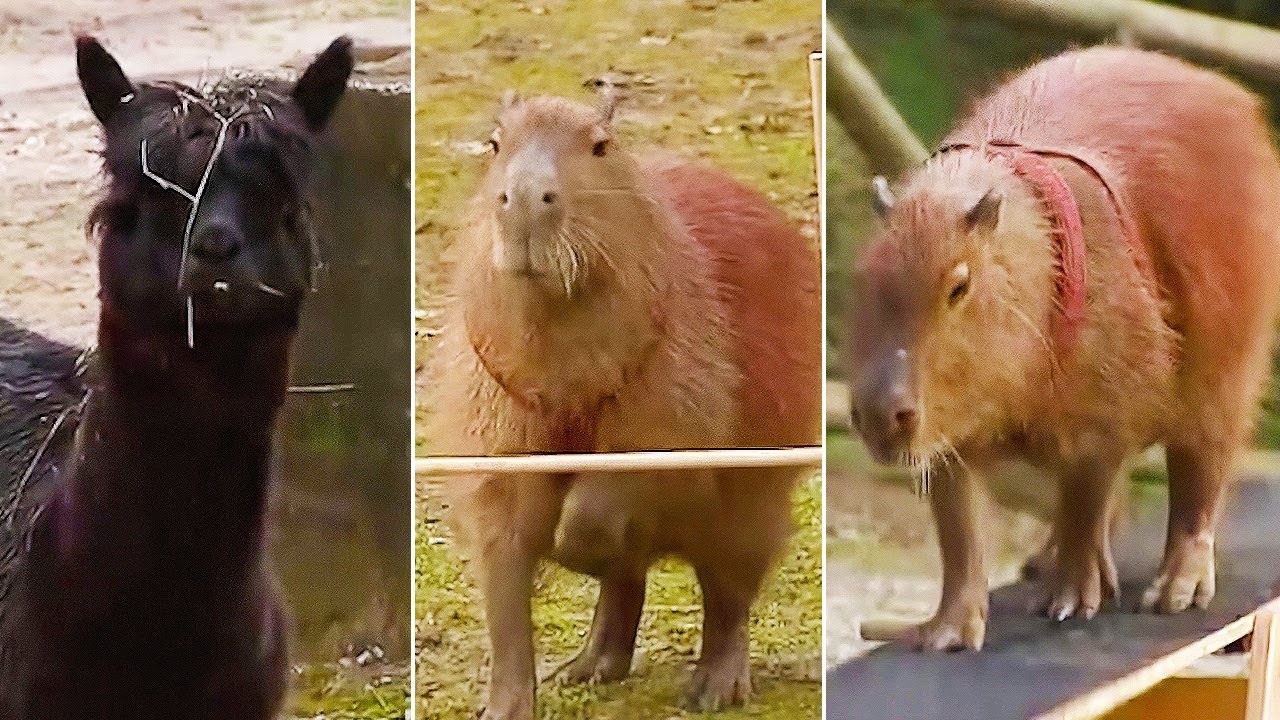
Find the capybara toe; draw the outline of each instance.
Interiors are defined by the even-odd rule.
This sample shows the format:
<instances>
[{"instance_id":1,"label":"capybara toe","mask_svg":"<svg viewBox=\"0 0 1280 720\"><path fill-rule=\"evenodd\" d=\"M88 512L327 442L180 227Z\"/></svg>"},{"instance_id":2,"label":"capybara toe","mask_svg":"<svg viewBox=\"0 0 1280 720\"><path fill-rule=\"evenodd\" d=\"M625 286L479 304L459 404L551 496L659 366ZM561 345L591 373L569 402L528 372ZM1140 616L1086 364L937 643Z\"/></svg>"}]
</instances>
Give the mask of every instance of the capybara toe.
<instances>
[{"instance_id":1,"label":"capybara toe","mask_svg":"<svg viewBox=\"0 0 1280 720\"><path fill-rule=\"evenodd\" d=\"M718 661L701 666L695 673L686 697L686 704L689 709L698 712L714 712L727 708L743 704L749 699L752 689L748 664L745 658L723 658Z\"/></svg>"},{"instance_id":2,"label":"capybara toe","mask_svg":"<svg viewBox=\"0 0 1280 720\"><path fill-rule=\"evenodd\" d=\"M1190 537L1178 539L1171 543L1161 567L1160 573L1143 595L1141 606L1144 611L1165 614L1179 613L1191 607L1206 608L1215 594L1215 573L1212 537Z\"/></svg>"},{"instance_id":3,"label":"capybara toe","mask_svg":"<svg viewBox=\"0 0 1280 720\"><path fill-rule=\"evenodd\" d=\"M608 683L621 681L626 678L630 671L630 655L623 656L619 654L604 652L593 652L589 648L584 650L556 675L556 681L563 685Z\"/></svg>"}]
</instances>

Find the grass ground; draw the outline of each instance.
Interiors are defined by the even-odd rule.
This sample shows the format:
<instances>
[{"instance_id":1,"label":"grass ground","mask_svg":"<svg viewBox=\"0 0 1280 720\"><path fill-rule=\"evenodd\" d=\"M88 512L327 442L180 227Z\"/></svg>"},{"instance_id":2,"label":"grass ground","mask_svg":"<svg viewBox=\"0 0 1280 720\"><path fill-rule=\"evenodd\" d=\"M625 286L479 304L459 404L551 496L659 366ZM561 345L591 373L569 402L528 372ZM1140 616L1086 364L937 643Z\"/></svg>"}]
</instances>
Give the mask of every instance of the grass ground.
<instances>
[{"instance_id":1,"label":"grass ground","mask_svg":"<svg viewBox=\"0 0 1280 720\"><path fill-rule=\"evenodd\" d=\"M487 163L486 144L501 95L507 89L588 99L596 82L604 79L624 91L617 117L621 142L634 149L658 148L713 162L766 193L816 242L817 201L806 55L820 46L820 4L815 0L536 0L532 1L418 0L416 209L419 421L430 412L430 381L425 372L446 294L450 249L462 220L461 209ZM487 641L477 593L455 548L432 484L420 484L417 545L418 717L434 719L470 718L481 704L487 680ZM717 715L725 720L750 717L780 720L817 717L820 705L821 562L820 489L815 479L796 494L798 532L777 576L758 604L752 631L757 695L748 709ZM682 718L678 695L696 653L701 604L691 570L674 561L653 568L634 677L621 684L607 687L540 688L541 718ZM540 573L535 618L544 671L576 652L588 624L596 590L592 581L550 566ZM431 451L431 437L418 436L418 453Z\"/></svg>"},{"instance_id":2,"label":"grass ground","mask_svg":"<svg viewBox=\"0 0 1280 720\"><path fill-rule=\"evenodd\" d=\"M816 476L795 491L793 516L797 529L774 576L756 603L751 624L753 681L757 692L749 706L715 715L718 720L791 720L817 718L821 708L821 484ZM478 591L472 583L446 523L438 487L429 484L427 494L419 499L417 602L417 649L418 719L423 720L459 720L472 717L483 702L487 679L488 644ZM538 689L539 717L548 720L645 720L696 717L679 708L680 693L696 655L701 620L700 597L692 569L674 560L660 563L650 570L647 598L632 677L622 683L605 686L558 686L549 682ZM597 588L596 582L548 564L538 575L534 617L540 676L578 652L588 626Z\"/></svg>"}]
</instances>

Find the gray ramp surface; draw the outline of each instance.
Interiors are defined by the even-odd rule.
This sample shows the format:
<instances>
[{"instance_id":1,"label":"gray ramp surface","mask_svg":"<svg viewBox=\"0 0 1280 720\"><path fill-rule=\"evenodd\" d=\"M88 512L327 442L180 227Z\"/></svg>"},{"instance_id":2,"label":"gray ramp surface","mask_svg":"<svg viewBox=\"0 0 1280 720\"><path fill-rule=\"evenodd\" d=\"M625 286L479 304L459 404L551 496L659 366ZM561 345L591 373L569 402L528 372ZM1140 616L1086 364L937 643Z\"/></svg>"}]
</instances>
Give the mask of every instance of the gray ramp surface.
<instances>
[{"instance_id":1,"label":"gray ramp surface","mask_svg":"<svg viewBox=\"0 0 1280 720\"><path fill-rule=\"evenodd\" d=\"M1246 477L1232 486L1218 539L1216 596L1207 611L1193 610L1174 616L1145 615L1134 611L1145 586L1154 576L1164 541L1166 503L1162 491L1158 502L1143 502L1134 509L1135 516L1114 541L1123 595L1118 606L1109 606L1091 621L1073 619L1059 624L1030 611L1042 592L1035 582L1023 582L993 591L985 649L980 652L926 654L887 645L828 671L827 720L998 720L1032 717L1126 675L1229 624L1280 593L1280 483Z\"/></svg>"}]
</instances>

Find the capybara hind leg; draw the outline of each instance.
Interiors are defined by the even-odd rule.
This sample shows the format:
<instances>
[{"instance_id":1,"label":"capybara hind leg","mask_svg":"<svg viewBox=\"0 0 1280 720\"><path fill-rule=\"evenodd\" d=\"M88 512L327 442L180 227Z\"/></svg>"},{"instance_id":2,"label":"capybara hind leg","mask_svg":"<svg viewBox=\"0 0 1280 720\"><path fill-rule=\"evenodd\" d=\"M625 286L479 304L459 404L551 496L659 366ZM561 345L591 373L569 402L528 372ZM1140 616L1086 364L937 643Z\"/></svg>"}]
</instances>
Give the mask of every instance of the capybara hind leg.
<instances>
[{"instance_id":1,"label":"capybara hind leg","mask_svg":"<svg viewBox=\"0 0 1280 720\"><path fill-rule=\"evenodd\" d=\"M1215 592L1214 546L1216 525L1219 516L1232 454L1224 445L1207 445L1195 448L1170 444L1166 452L1169 481L1169 511L1165 553L1157 577L1145 593L1142 602L1143 609L1163 613L1181 612L1193 604L1201 608L1207 607Z\"/></svg>"},{"instance_id":2,"label":"capybara hind leg","mask_svg":"<svg viewBox=\"0 0 1280 720\"><path fill-rule=\"evenodd\" d=\"M569 683L618 681L626 677L630 671L637 630L645 598L645 577L642 570L638 576L611 577L603 579L590 631L583 649L561 674L561 679Z\"/></svg>"},{"instance_id":3,"label":"capybara hind leg","mask_svg":"<svg viewBox=\"0 0 1280 720\"><path fill-rule=\"evenodd\" d=\"M940 542L943 568L943 585L941 602L934 617L917 627L906 639L923 650L966 649L980 650L984 642L988 604L988 594L984 547L978 531L982 511L982 496L976 484L978 480L957 463L953 462L937 469L932 479L930 500Z\"/></svg>"},{"instance_id":4,"label":"capybara hind leg","mask_svg":"<svg viewBox=\"0 0 1280 720\"><path fill-rule=\"evenodd\" d=\"M532 577L535 560L525 549L513 543L493 543L485 547L479 560L491 646L492 664L487 706L480 720L533 720L535 698L535 674L531 612Z\"/></svg>"},{"instance_id":5,"label":"capybara hind leg","mask_svg":"<svg viewBox=\"0 0 1280 720\"><path fill-rule=\"evenodd\" d=\"M737 572L725 573L722 568L698 568L698 576L703 595L704 615L701 653L686 696L687 705L696 711L709 712L744 703L751 694L748 621L750 609L769 559L763 556L759 562L737 566Z\"/></svg>"},{"instance_id":6,"label":"capybara hind leg","mask_svg":"<svg viewBox=\"0 0 1280 720\"><path fill-rule=\"evenodd\" d=\"M1061 499L1054 528L1053 540L1056 547L1054 569L1048 585L1044 608L1047 616L1060 621L1073 616L1093 618L1104 600L1115 598L1119 590L1118 577L1110 546L1112 513L1115 500L1120 453L1106 459L1090 458L1067 470L1061 479Z\"/></svg>"}]
</instances>

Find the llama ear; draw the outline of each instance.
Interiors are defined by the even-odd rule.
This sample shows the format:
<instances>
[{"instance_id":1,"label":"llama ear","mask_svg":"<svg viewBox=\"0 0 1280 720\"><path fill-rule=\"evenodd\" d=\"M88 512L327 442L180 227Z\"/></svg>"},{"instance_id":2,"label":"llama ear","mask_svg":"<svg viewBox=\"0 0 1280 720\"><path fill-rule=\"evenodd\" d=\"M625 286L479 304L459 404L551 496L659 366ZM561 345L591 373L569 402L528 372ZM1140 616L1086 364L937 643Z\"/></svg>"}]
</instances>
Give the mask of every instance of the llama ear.
<instances>
[{"instance_id":1,"label":"llama ear","mask_svg":"<svg viewBox=\"0 0 1280 720\"><path fill-rule=\"evenodd\" d=\"M136 91L113 56L93 37L82 35L76 37L77 72L81 85L92 111L100 123L105 124L122 105L131 101Z\"/></svg>"},{"instance_id":2,"label":"llama ear","mask_svg":"<svg viewBox=\"0 0 1280 720\"><path fill-rule=\"evenodd\" d=\"M346 84L354 65L351 38L342 36L333 41L306 69L292 90L292 98L300 107L310 130L317 131L323 129L331 117L346 88Z\"/></svg>"},{"instance_id":3,"label":"llama ear","mask_svg":"<svg viewBox=\"0 0 1280 720\"><path fill-rule=\"evenodd\" d=\"M1003 196L993 188L984 194L966 214L964 219L966 230L970 232L981 231L988 233L993 232L999 224L1001 212Z\"/></svg>"}]
</instances>

